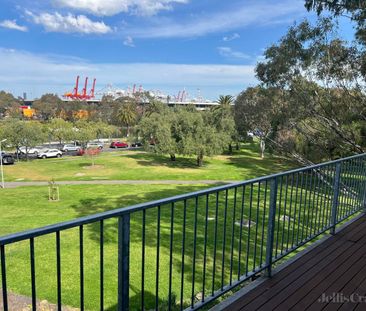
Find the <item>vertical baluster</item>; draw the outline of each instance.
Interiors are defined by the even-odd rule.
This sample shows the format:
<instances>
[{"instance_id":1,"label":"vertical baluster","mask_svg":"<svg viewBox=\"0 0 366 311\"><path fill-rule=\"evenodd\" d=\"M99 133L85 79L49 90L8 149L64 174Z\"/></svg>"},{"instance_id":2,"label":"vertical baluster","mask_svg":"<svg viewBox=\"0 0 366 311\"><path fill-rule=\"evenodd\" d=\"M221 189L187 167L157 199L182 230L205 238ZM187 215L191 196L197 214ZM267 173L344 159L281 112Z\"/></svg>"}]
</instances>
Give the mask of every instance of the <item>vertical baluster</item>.
<instances>
[{"instance_id":1,"label":"vertical baluster","mask_svg":"<svg viewBox=\"0 0 366 311\"><path fill-rule=\"evenodd\" d=\"M286 181L285 191L284 206L283 219L282 224L282 228L281 245L281 255L283 254L284 244L284 240L286 224L286 216L287 206L288 188L288 176L287 174L285 179ZM290 218L290 216L287 217Z\"/></svg>"},{"instance_id":2,"label":"vertical baluster","mask_svg":"<svg viewBox=\"0 0 366 311\"><path fill-rule=\"evenodd\" d=\"M144 304L145 300L145 254L146 234L146 210L145 208L142 212L142 255L141 253L142 259L142 265L141 270L142 268L141 275L141 310L144 310L145 308Z\"/></svg>"},{"instance_id":3,"label":"vertical baluster","mask_svg":"<svg viewBox=\"0 0 366 311\"><path fill-rule=\"evenodd\" d=\"M295 234L295 226L298 221L299 217L297 217L298 196L299 184L299 173L297 173L296 176L296 181L295 190L296 188L295 195L295 199L294 214L293 225L291 243L291 250L294 246ZM298 224L296 230L298 233Z\"/></svg>"},{"instance_id":4,"label":"vertical baluster","mask_svg":"<svg viewBox=\"0 0 366 311\"><path fill-rule=\"evenodd\" d=\"M32 297L32 311L37 309L36 302L36 286L35 267L35 259L34 242L34 238L30 238L30 255L31 273L31 279Z\"/></svg>"},{"instance_id":5,"label":"vertical baluster","mask_svg":"<svg viewBox=\"0 0 366 311\"><path fill-rule=\"evenodd\" d=\"M185 265L184 267L185 261L185 246L186 226L187 202L188 201L184 200L183 218L182 237L182 246L181 265L181 291L180 309L183 310L184 292L184 277Z\"/></svg>"},{"instance_id":6,"label":"vertical baluster","mask_svg":"<svg viewBox=\"0 0 366 311\"><path fill-rule=\"evenodd\" d=\"M233 264L234 249L235 231L235 220L236 214L237 196L237 189L235 186L234 191L234 202L233 206L232 223L231 242L231 246L230 265L230 283L228 284L232 285Z\"/></svg>"},{"instance_id":7,"label":"vertical baluster","mask_svg":"<svg viewBox=\"0 0 366 311\"><path fill-rule=\"evenodd\" d=\"M192 309L194 305L195 291L195 282L196 262L196 257L197 237L197 226L198 206L198 196L196 196L195 199L194 221L194 231L193 250L193 257L192 276L192 288L191 303L191 307Z\"/></svg>"},{"instance_id":8,"label":"vertical baluster","mask_svg":"<svg viewBox=\"0 0 366 311\"><path fill-rule=\"evenodd\" d=\"M243 186L242 195L241 213L240 224L240 230L239 239L238 254L238 280L240 279L241 273L241 260L242 242L243 223L244 214L245 196L245 185Z\"/></svg>"},{"instance_id":9,"label":"vertical baluster","mask_svg":"<svg viewBox=\"0 0 366 311\"><path fill-rule=\"evenodd\" d=\"M320 231L318 227L318 211L320 207L319 204L320 182L322 174L322 168L320 168L320 169L316 171L318 172L316 175L317 182L317 186L315 187L314 194L314 196L316 192L316 202L314 199L313 207L315 206L315 217L312 217L310 235L314 235L318 232ZM313 210L312 216L313 214L314 216L314 207ZM313 228L314 225L314 230Z\"/></svg>"},{"instance_id":10,"label":"vertical baluster","mask_svg":"<svg viewBox=\"0 0 366 311\"><path fill-rule=\"evenodd\" d=\"M4 311L8 311L8 305L7 288L6 269L6 263L5 246L1 244L0 248L1 266L2 284L3 305L3 307Z\"/></svg>"},{"instance_id":11,"label":"vertical baluster","mask_svg":"<svg viewBox=\"0 0 366 311\"><path fill-rule=\"evenodd\" d=\"M278 251L279 238L280 226L281 208L282 204L282 200L283 182L283 176L281 176L280 179L279 185L278 185L280 188L280 193L278 205L277 207L278 213L276 212L278 215L277 222L276 235L275 255L275 256L277 259Z\"/></svg>"},{"instance_id":12,"label":"vertical baluster","mask_svg":"<svg viewBox=\"0 0 366 311\"><path fill-rule=\"evenodd\" d=\"M80 310L83 311L84 309L84 259L83 240L83 225L79 226L79 245L80 265Z\"/></svg>"},{"instance_id":13,"label":"vertical baluster","mask_svg":"<svg viewBox=\"0 0 366 311\"><path fill-rule=\"evenodd\" d=\"M256 211L256 220L255 239L254 244L253 263L253 268L252 270L254 273L256 265L257 249L258 234L259 220L260 199L261 186L261 182L259 182L258 185L258 189Z\"/></svg>"},{"instance_id":14,"label":"vertical baluster","mask_svg":"<svg viewBox=\"0 0 366 311\"><path fill-rule=\"evenodd\" d=\"M226 242L226 231L227 217L228 199L228 189L226 189L225 194L225 199L224 216L223 239L222 256L221 281L221 290L223 290L224 286L225 265L225 260Z\"/></svg>"},{"instance_id":15,"label":"vertical baluster","mask_svg":"<svg viewBox=\"0 0 366 311\"><path fill-rule=\"evenodd\" d=\"M61 291L61 254L60 235L60 231L57 231L56 234L56 251L57 271L57 306L59 311L61 311L62 302Z\"/></svg>"},{"instance_id":16,"label":"vertical baluster","mask_svg":"<svg viewBox=\"0 0 366 311\"><path fill-rule=\"evenodd\" d=\"M316 174L314 174L314 170L311 170L310 181L309 194L308 207L308 211L306 224L305 239L308 239L309 237L309 230L311 233L311 222L313 209L314 197L314 188L315 184L314 175L316 176Z\"/></svg>"},{"instance_id":17,"label":"vertical baluster","mask_svg":"<svg viewBox=\"0 0 366 311\"><path fill-rule=\"evenodd\" d=\"M246 261L245 270L245 274L248 275L249 265L249 258L250 246L251 230L251 226L252 220L251 222L252 214L252 209L253 191L253 184L251 184L250 193L249 204L249 208L248 227L248 231L246 249Z\"/></svg>"},{"instance_id":18,"label":"vertical baluster","mask_svg":"<svg viewBox=\"0 0 366 311\"><path fill-rule=\"evenodd\" d=\"M118 222L118 311L129 311L129 275L130 235L130 214L126 214L119 217Z\"/></svg>"},{"instance_id":19,"label":"vertical baluster","mask_svg":"<svg viewBox=\"0 0 366 311\"><path fill-rule=\"evenodd\" d=\"M289 248L289 244L291 228L291 218L294 223L295 219L295 218L292 217L292 208L293 196L293 192L294 184L295 174L292 174L291 183L290 199L289 206L290 204L289 215L287 231L286 249L286 252L288 252Z\"/></svg>"},{"instance_id":20,"label":"vertical baluster","mask_svg":"<svg viewBox=\"0 0 366 311\"><path fill-rule=\"evenodd\" d=\"M206 268L207 252L207 248L208 228L208 223L209 203L209 194L206 194L206 203L205 218L205 222L204 241L204 247L203 266L203 284L202 297L202 301L203 303L205 299L205 295L206 275Z\"/></svg>"},{"instance_id":21,"label":"vertical baluster","mask_svg":"<svg viewBox=\"0 0 366 311\"><path fill-rule=\"evenodd\" d=\"M172 300L171 301L172 295L172 284L173 258L173 250L174 230L174 210L175 206L174 202L172 203L171 204L171 212L170 235L169 254L169 278L168 297L168 310L171 310Z\"/></svg>"},{"instance_id":22,"label":"vertical baluster","mask_svg":"<svg viewBox=\"0 0 366 311\"><path fill-rule=\"evenodd\" d=\"M318 197L320 192L320 202L318 206L319 212L319 219L318 226L320 227L318 231L323 231L324 227L325 209L323 202L325 191L326 188L325 188L327 181L327 173L326 173L328 169L327 167L323 167L322 172L322 178L321 185L319 188L318 195Z\"/></svg>"},{"instance_id":23,"label":"vertical baluster","mask_svg":"<svg viewBox=\"0 0 366 311\"><path fill-rule=\"evenodd\" d=\"M155 310L158 311L159 309L159 273L160 253L160 238L161 212L161 208L159 204L158 208L157 221L157 245L156 264L156 274L155 279L156 277L155 296Z\"/></svg>"},{"instance_id":24,"label":"vertical baluster","mask_svg":"<svg viewBox=\"0 0 366 311\"><path fill-rule=\"evenodd\" d=\"M278 178L274 178L271 182L270 195L269 215L268 228L267 236L266 257L266 261L267 273L269 277L271 276L272 272L273 250L274 238L275 224L276 210L277 200L278 182Z\"/></svg>"},{"instance_id":25,"label":"vertical baluster","mask_svg":"<svg viewBox=\"0 0 366 311\"><path fill-rule=\"evenodd\" d=\"M267 196L268 182L266 179L265 183L264 200L263 204L263 208L262 227L261 243L260 254L260 267L264 266L263 265L263 256L264 240L264 236L266 217L266 212Z\"/></svg>"},{"instance_id":26,"label":"vertical baluster","mask_svg":"<svg viewBox=\"0 0 366 311\"><path fill-rule=\"evenodd\" d=\"M339 199L340 177L341 175L341 164L339 161L336 165L336 169L334 185L334 193L332 207L332 215L331 217L332 221L331 234L335 235L335 229L337 222L337 218Z\"/></svg>"},{"instance_id":27,"label":"vertical baluster","mask_svg":"<svg viewBox=\"0 0 366 311\"><path fill-rule=\"evenodd\" d=\"M214 253L213 266L212 285L212 290L211 292L212 296L214 295L215 287L216 266L216 260L217 244L218 226L218 216L219 198L219 192L216 192L216 199L215 218L215 222L214 241Z\"/></svg>"},{"instance_id":28,"label":"vertical baluster","mask_svg":"<svg viewBox=\"0 0 366 311\"><path fill-rule=\"evenodd\" d=\"M100 250L99 248L100 254L100 310L103 311L104 309L104 222L102 219L100 222Z\"/></svg>"},{"instance_id":29,"label":"vertical baluster","mask_svg":"<svg viewBox=\"0 0 366 311\"><path fill-rule=\"evenodd\" d=\"M305 180L305 189L304 202L303 207L304 207L303 211L302 220L301 239L301 242L303 242L305 228L306 224L305 222L306 218L307 202L308 184L308 171L303 172L306 173Z\"/></svg>"}]
</instances>

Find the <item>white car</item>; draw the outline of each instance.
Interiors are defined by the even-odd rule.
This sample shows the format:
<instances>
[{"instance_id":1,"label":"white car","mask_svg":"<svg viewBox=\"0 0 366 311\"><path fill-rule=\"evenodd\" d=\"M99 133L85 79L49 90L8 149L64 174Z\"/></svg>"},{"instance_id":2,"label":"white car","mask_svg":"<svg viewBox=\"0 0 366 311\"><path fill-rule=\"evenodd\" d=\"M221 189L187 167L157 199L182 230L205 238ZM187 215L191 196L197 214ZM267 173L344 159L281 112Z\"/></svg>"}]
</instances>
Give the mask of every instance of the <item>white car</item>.
<instances>
[{"instance_id":1,"label":"white car","mask_svg":"<svg viewBox=\"0 0 366 311\"><path fill-rule=\"evenodd\" d=\"M103 149L104 145L103 143L99 142L88 142L87 144L87 148L94 148Z\"/></svg>"},{"instance_id":2,"label":"white car","mask_svg":"<svg viewBox=\"0 0 366 311\"><path fill-rule=\"evenodd\" d=\"M48 149L43 151L38 154L38 158L43 158L43 159L56 157L58 158L62 157L62 152L60 150L56 149Z\"/></svg>"},{"instance_id":3,"label":"white car","mask_svg":"<svg viewBox=\"0 0 366 311\"><path fill-rule=\"evenodd\" d=\"M38 155L44 148L38 146L36 147L28 147L28 155L29 154L33 154ZM23 147L20 147L19 150L20 153L26 154L26 149L27 149L24 145Z\"/></svg>"},{"instance_id":4,"label":"white car","mask_svg":"<svg viewBox=\"0 0 366 311\"><path fill-rule=\"evenodd\" d=\"M72 151L78 151L82 148L79 146L77 146L73 144L65 144L61 150L61 151L65 152Z\"/></svg>"}]
</instances>

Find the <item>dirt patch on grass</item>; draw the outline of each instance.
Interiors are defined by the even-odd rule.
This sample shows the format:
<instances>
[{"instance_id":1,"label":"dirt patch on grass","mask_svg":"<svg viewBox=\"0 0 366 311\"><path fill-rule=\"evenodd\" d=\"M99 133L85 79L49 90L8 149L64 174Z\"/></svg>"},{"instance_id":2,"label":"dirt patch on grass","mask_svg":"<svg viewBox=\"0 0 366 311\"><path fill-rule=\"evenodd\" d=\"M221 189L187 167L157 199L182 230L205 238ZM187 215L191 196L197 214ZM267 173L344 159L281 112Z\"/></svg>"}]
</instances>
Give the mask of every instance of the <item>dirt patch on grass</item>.
<instances>
[{"instance_id":1,"label":"dirt patch on grass","mask_svg":"<svg viewBox=\"0 0 366 311\"><path fill-rule=\"evenodd\" d=\"M105 166L103 165L89 165L87 166L83 166L83 169L92 170L97 170L105 168Z\"/></svg>"}]
</instances>

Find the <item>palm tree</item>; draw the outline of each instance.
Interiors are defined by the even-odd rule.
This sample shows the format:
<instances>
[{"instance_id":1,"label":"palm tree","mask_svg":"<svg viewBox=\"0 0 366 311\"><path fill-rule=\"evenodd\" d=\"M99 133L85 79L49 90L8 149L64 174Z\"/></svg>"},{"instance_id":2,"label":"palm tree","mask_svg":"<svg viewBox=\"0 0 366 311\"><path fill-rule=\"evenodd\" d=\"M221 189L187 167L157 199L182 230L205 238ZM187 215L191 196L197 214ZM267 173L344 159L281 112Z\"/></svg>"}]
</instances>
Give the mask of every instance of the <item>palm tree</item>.
<instances>
[{"instance_id":1,"label":"palm tree","mask_svg":"<svg viewBox=\"0 0 366 311\"><path fill-rule=\"evenodd\" d=\"M123 126L127 126L127 138L130 134L130 127L136 124L137 118L137 108L135 103L130 101L129 101L122 103L121 107L118 109L116 117L118 123L119 123Z\"/></svg>"},{"instance_id":2,"label":"palm tree","mask_svg":"<svg viewBox=\"0 0 366 311\"><path fill-rule=\"evenodd\" d=\"M234 101L234 97L231 95L220 95L218 100L216 101L219 105L214 107L213 110L221 110L230 108Z\"/></svg>"}]
</instances>

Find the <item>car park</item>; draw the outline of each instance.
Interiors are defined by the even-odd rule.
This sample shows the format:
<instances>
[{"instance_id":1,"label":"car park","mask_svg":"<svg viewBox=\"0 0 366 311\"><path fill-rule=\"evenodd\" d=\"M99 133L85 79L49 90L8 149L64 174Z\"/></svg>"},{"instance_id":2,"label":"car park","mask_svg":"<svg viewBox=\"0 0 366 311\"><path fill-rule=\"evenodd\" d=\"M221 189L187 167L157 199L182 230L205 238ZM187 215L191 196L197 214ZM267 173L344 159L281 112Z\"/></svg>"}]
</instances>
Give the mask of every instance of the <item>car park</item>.
<instances>
[{"instance_id":1,"label":"car park","mask_svg":"<svg viewBox=\"0 0 366 311\"><path fill-rule=\"evenodd\" d=\"M62 157L62 151L61 151L57 149L47 149L38 154L38 158L44 158L42 159L51 158L57 157L58 158Z\"/></svg>"},{"instance_id":2,"label":"car park","mask_svg":"<svg viewBox=\"0 0 366 311\"><path fill-rule=\"evenodd\" d=\"M110 144L110 148L127 148L129 147L128 143L124 142L116 141L117 142L113 142Z\"/></svg>"},{"instance_id":3,"label":"car park","mask_svg":"<svg viewBox=\"0 0 366 311\"><path fill-rule=\"evenodd\" d=\"M82 148L81 147L73 144L66 144L62 147L61 151L65 152L72 151L78 151Z\"/></svg>"}]
</instances>

